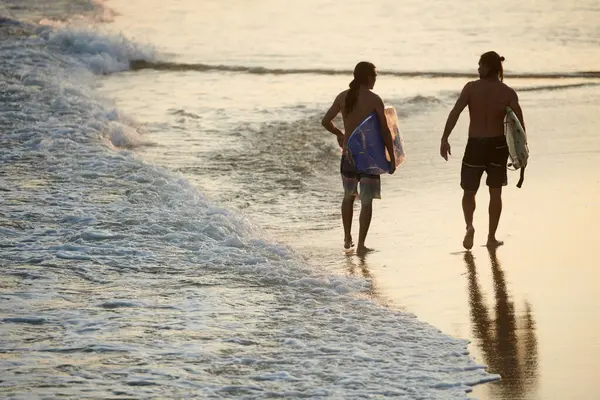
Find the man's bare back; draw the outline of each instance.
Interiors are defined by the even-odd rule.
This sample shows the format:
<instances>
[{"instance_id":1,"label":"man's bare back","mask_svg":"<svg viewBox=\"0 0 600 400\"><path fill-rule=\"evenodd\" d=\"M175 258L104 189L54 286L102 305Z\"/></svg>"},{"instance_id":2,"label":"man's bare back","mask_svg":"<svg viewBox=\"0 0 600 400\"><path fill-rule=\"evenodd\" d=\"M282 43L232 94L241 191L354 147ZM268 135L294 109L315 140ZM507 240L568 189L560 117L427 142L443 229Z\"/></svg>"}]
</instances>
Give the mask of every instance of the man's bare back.
<instances>
[{"instance_id":1,"label":"man's bare back","mask_svg":"<svg viewBox=\"0 0 600 400\"><path fill-rule=\"evenodd\" d=\"M339 99L343 118L346 141L349 136L369 114L383 108L383 102L379 96L370 90L362 88L359 92L357 100L351 112L347 114L344 112L347 94L349 90L346 90L339 95Z\"/></svg>"},{"instance_id":2,"label":"man's bare back","mask_svg":"<svg viewBox=\"0 0 600 400\"><path fill-rule=\"evenodd\" d=\"M465 86L457 103L460 108L463 104L468 105L470 117L469 131L468 134L470 138L480 138L502 136L504 135L504 121L507 106L511 107L522 121L522 115L516 92L511 88L499 80L479 79L480 80L469 82Z\"/></svg>"}]
</instances>

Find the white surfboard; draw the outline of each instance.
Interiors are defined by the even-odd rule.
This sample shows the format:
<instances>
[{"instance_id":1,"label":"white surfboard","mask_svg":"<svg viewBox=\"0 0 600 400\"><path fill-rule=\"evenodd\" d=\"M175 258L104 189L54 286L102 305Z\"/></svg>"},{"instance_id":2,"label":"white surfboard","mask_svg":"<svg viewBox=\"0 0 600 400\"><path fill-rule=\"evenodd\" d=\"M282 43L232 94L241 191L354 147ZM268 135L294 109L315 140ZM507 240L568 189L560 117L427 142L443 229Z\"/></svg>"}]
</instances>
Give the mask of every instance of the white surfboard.
<instances>
[{"instance_id":1,"label":"white surfboard","mask_svg":"<svg viewBox=\"0 0 600 400\"><path fill-rule=\"evenodd\" d=\"M521 169L521 177L516 187L521 187L524 177L524 170L527 165L529 155L529 151L527 143L527 136L518 118L514 112L510 107L506 107L506 114L504 124L504 130L510 158L511 161L507 167L511 167L515 170Z\"/></svg>"}]
</instances>

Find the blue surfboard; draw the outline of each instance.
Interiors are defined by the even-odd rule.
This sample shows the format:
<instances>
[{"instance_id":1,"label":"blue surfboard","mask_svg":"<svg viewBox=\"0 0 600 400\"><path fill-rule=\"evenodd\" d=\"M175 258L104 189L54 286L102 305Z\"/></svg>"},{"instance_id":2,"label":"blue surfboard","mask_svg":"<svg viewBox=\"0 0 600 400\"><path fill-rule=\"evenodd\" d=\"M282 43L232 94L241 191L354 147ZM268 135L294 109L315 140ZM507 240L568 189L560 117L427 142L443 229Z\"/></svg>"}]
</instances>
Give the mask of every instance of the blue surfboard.
<instances>
[{"instance_id":1,"label":"blue surfboard","mask_svg":"<svg viewBox=\"0 0 600 400\"><path fill-rule=\"evenodd\" d=\"M349 158L359 172L375 175L380 175L389 172L391 168L389 155L387 153L381 133L381 127L376 113L374 112L366 117L352 133L348 139L346 148ZM396 162L396 168L404 162L405 158L404 143L398 127L397 113L394 107L386 107L385 110L386 121L391 132Z\"/></svg>"}]
</instances>

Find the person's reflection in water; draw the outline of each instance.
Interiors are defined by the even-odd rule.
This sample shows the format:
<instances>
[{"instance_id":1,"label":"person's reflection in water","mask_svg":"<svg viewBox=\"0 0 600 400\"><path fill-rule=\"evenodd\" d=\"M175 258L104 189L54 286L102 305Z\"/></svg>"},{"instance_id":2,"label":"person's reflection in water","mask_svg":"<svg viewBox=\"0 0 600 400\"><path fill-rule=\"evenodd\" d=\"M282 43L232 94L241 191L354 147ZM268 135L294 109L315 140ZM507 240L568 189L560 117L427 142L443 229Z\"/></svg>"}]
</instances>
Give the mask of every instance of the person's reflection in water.
<instances>
[{"instance_id":1,"label":"person's reflection in water","mask_svg":"<svg viewBox=\"0 0 600 400\"><path fill-rule=\"evenodd\" d=\"M525 310L519 322L516 317L514 305L509 296L503 271L497 257L495 248L488 248L491 263L495 298L495 319L489 315L488 307L485 302L479 285L474 257L470 252L466 252L464 258L468 270L470 309L473 333L483 354L484 361L488 366L490 372L499 374L503 378L499 382L491 384L493 391L497 391L500 399L521 399L534 390L537 383L538 366L537 359L537 341L531 306L525 301Z\"/></svg>"},{"instance_id":2,"label":"person's reflection in water","mask_svg":"<svg viewBox=\"0 0 600 400\"><path fill-rule=\"evenodd\" d=\"M358 256L359 261L358 264L354 261L354 254L350 253L346 255L346 264L348 272L350 276L356 275L358 267L359 272L369 283L366 293L369 297L374 298L378 298L379 293L376 288L374 276L372 275L366 262L366 254Z\"/></svg>"}]
</instances>

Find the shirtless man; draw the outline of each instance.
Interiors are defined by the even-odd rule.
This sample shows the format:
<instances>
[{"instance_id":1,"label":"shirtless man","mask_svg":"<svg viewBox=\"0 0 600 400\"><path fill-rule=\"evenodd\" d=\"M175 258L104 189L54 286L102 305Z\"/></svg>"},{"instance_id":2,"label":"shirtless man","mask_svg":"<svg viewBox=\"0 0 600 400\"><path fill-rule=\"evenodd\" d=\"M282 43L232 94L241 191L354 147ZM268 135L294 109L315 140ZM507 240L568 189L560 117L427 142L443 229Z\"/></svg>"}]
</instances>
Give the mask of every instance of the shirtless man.
<instances>
[{"instance_id":1,"label":"shirtless man","mask_svg":"<svg viewBox=\"0 0 600 400\"><path fill-rule=\"evenodd\" d=\"M469 137L462 162L461 175L461 186L464 191L462 205L466 227L466 233L462 245L468 250L472 248L474 239L473 215L476 207L475 198L484 170L487 174L486 183L490 192L489 215L488 247L495 247L504 244L495 237L502 209L501 190L507 183L507 166L508 150L504 134L504 119L507 106L511 107L525 128L523 117L516 92L503 82L503 58L495 52L491 51L482 55L479 61L479 80L468 82L464 87L454 107L449 114L441 140L440 154L447 161L451 150L448 138L456 124L461 113L468 105L470 118Z\"/></svg>"},{"instance_id":2,"label":"shirtless man","mask_svg":"<svg viewBox=\"0 0 600 400\"><path fill-rule=\"evenodd\" d=\"M380 123L382 136L386 147L391 157L391 175L395 170L395 162L392 139L384 112L384 104L380 97L372 91L377 75L375 66L368 62L359 62L354 69L354 78L348 89L338 95L322 120L322 125L330 132L336 135L339 145L342 149L341 164L340 169L344 190L344 196L341 209L345 235L344 242L344 247L348 249L354 246L351 233L354 200L358 195L358 186L360 185L361 210L359 220L359 238L357 248L357 254L364 254L370 250L364 245L372 215L372 200L380 197L381 184L379 175L371 175L358 172L347 158L345 148L349 136L364 119L372 112L376 112ZM345 134L334 125L333 120L341 111Z\"/></svg>"}]
</instances>

